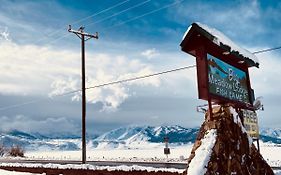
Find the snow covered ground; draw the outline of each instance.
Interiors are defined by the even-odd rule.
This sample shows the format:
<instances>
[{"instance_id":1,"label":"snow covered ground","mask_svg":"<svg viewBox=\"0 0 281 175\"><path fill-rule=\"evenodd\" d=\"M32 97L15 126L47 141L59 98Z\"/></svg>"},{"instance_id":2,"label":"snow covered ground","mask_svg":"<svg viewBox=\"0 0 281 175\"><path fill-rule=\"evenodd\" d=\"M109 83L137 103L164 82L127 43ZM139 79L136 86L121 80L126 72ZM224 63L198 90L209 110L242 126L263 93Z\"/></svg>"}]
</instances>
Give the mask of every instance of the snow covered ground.
<instances>
[{"instance_id":1,"label":"snow covered ground","mask_svg":"<svg viewBox=\"0 0 281 175\"><path fill-rule=\"evenodd\" d=\"M108 147L108 145L104 147L101 146L97 148L88 147L87 152L87 161L130 161L153 162L180 162L185 163L190 154L193 144L175 145L170 145L171 153L167 158L164 154L164 144L162 143L157 144L155 143L151 144L146 142L142 143L140 142L132 148L123 147L113 148ZM81 151L29 151L25 153L26 159L38 159L47 160L45 159L54 160L81 160ZM281 167L281 145L269 143L265 143L261 142L260 144L261 148L261 152L265 160L272 166L277 167ZM281 175L281 171L277 170L274 172ZM0 172L1 175L5 175L4 173ZM27 175L25 174L18 174L21 175Z\"/></svg>"},{"instance_id":2,"label":"snow covered ground","mask_svg":"<svg viewBox=\"0 0 281 175\"><path fill-rule=\"evenodd\" d=\"M260 145L260 150L264 159L268 162L270 166L275 167L281 167L281 147L280 143L279 145L274 144L266 143L261 142ZM281 175L281 172L280 173Z\"/></svg>"},{"instance_id":3,"label":"snow covered ground","mask_svg":"<svg viewBox=\"0 0 281 175\"><path fill-rule=\"evenodd\" d=\"M165 161L174 162L186 162L186 159L189 157L193 144L187 144L179 146L171 146L171 153L168 158L164 154L163 147L165 146L162 144L149 146L150 145L143 145L142 148L134 149L121 148L115 149L102 148L98 149L88 149L87 154L87 160L91 161L92 160L117 161L132 161L155 162L167 162ZM66 160L81 160L81 151L31 151L25 153L27 159L37 159ZM261 152L266 161L272 166L281 166L281 145L260 142ZM7 172L0 169L0 175L32 175L34 174L27 173ZM275 170L275 174L281 174L281 170Z\"/></svg>"},{"instance_id":4,"label":"snow covered ground","mask_svg":"<svg viewBox=\"0 0 281 175\"><path fill-rule=\"evenodd\" d=\"M0 169L0 174L3 175L47 175L45 173L41 174L26 173L22 172L9 171L3 170Z\"/></svg>"},{"instance_id":5,"label":"snow covered ground","mask_svg":"<svg viewBox=\"0 0 281 175\"><path fill-rule=\"evenodd\" d=\"M185 162L189 155L192 148L192 144L189 144L180 146L171 147L171 153L168 157L168 160L164 152L163 147L153 148L133 149L93 149L87 150L87 160L91 161L92 160L120 161L128 161L161 162L167 162L165 161L174 162ZM25 154L28 159L42 159L63 160L61 159L70 160L81 160L81 151L45 151L47 152L41 151L36 151L34 152L26 152Z\"/></svg>"},{"instance_id":6,"label":"snow covered ground","mask_svg":"<svg viewBox=\"0 0 281 175\"><path fill-rule=\"evenodd\" d=\"M187 144L179 146L171 146L171 153L167 158L164 154L163 147L165 146L162 144L157 145L159 146L153 145L153 147L146 146L142 148L136 149L125 149L127 148L111 149L107 148L101 149L87 149L87 160L91 161L92 160L118 161L133 161L156 162L167 162L165 161L174 162L186 162L186 160L189 156L193 145L191 144ZM63 160L81 160L81 151L32 151L30 152L26 152L27 159L40 159ZM265 160L272 166L276 166L281 167L281 145L260 142L260 146L261 152Z\"/></svg>"}]
</instances>

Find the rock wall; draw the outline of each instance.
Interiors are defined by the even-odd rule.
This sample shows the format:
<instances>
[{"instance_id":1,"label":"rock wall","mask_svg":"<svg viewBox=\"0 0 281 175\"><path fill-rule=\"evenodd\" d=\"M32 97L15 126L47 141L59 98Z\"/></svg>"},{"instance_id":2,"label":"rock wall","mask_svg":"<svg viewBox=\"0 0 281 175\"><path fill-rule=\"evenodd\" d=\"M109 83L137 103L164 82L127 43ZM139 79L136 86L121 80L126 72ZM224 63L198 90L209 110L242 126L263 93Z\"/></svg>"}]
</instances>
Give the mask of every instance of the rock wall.
<instances>
[{"instance_id":1,"label":"rock wall","mask_svg":"<svg viewBox=\"0 0 281 175\"><path fill-rule=\"evenodd\" d=\"M230 175L234 174L239 175L274 175L273 171L257 150L251 139L247 134L241 120L244 117L240 117L234 108L230 107L223 107L219 106L214 108L212 118L211 118L208 111L206 113L204 122L201 127L191 153L188 162L187 174L190 175L202 174L211 175L213 174ZM215 131L215 143L208 143L213 141L206 136L209 135L210 131ZM208 144L211 149L199 148L207 144ZM208 152L206 154L202 154L202 151Z\"/></svg>"}]
</instances>

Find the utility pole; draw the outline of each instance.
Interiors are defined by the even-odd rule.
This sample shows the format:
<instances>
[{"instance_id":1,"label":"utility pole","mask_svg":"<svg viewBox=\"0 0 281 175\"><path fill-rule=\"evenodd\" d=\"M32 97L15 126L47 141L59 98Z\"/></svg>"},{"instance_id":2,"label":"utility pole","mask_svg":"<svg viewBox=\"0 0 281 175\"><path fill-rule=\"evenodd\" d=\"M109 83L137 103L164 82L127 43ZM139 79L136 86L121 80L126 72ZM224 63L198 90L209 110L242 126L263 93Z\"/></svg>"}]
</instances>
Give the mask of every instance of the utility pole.
<instances>
[{"instance_id":1,"label":"utility pole","mask_svg":"<svg viewBox=\"0 0 281 175\"><path fill-rule=\"evenodd\" d=\"M85 41L86 41L92 38L98 39L98 33L94 34L96 35L89 34L84 32L84 27L81 27L77 30L72 30L71 25L69 25L68 32L70 32L76 34L81 40L81 55L82 65L81 63L82 69L81 67L82 75L82 90L81 88L82 94L82 164L85 164L86 162L86 98L85 79Z\"/></svg>"}]
</instances>

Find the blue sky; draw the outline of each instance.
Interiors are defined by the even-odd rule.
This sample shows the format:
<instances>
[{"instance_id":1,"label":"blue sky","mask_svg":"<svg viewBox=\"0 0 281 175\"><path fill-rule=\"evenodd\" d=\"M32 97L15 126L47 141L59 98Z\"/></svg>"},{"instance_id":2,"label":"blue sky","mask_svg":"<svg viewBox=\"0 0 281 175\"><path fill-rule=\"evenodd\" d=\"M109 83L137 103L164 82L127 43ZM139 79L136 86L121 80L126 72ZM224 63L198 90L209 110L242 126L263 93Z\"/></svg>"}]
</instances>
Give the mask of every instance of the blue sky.
<instances>
[{"instance_id":1,"label":"blue sky","mask_svg":"<svg viewBox=\"0 0 281 175\"><path fill-rule=\"evenodd\" d=\"M77 29L82 25L86 27L85 31L90 33L99 32L100 38L96 40L89 40L86 45L87 87L107 82L195 64L195 59L181 51L179 45L188 26L193 22L197 21L218 29L238 44L251 51L280 46L281 10L281 1L220 1L158 0L88 0L78 1L72 0L26 1L15 0L11 1L1 1L0 12L0 67L1 71L0 80L0 106L4 107L36 100L39 102L0 110L1 130L19 129L25 131L49 133L80 133L81 108L79 94L62 97L54 97L54 95L80 88L80 40L74 35L66 31L68 24L72 24L73 28ZM176 124L188 127L199 126L203 120L203 114L195 112L196 106L206 102L197 99L196 71L194 68L153 78L87 91L88 104L87 112L88 134L100 133L117 127L129 125L163 125ZM266 111L259 112L261 127L279 127L281 121L279 111L281 94L280 69L281 65L280 50L257 55L260 61L260 69L254 68L250 69L251 82L257 96L263 96ZM117 7L106 10L113 6Z\"/></svg>"}]
</instances>

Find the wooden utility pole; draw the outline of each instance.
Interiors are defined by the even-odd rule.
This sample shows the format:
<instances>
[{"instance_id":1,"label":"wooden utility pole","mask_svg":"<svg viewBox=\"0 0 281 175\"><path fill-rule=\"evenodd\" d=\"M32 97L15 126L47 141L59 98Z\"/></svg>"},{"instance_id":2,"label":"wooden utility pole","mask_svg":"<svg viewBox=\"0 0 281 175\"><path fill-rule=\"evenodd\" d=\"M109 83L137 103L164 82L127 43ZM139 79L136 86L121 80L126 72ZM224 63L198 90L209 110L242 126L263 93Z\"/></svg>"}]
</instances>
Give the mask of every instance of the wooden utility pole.
<instances>
[{"instance_id":1,"label":"wooden utility pole","mask_svg":"<svg viewBox=\"0 0 281 175\"><path fill-rule=\"evenodd\" d=\"M84 32L84 27L81 27L77 30L72 30L71 25L69 25L68 31L77 35L81 40L81 55L82 65L81 63L82 69L81 67L82 75L82 90L81 88L82 94L82 164L85 164L86 162L86 95L85 78L85 41L86 41L92 38L98 39L98 33L94 34L96 35L89 34ZM86 40L85 38L86 36Z\"/></svg>"}]
</instances>

